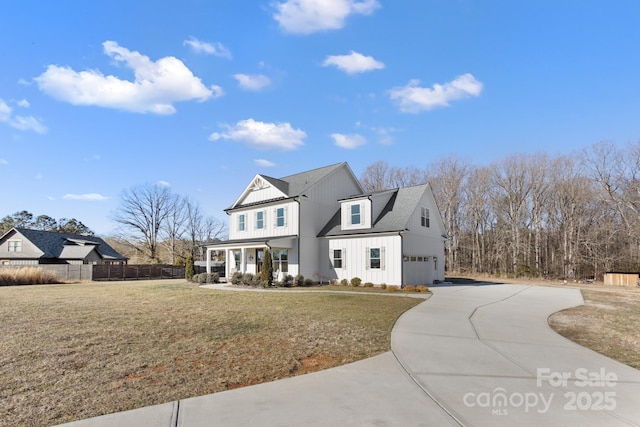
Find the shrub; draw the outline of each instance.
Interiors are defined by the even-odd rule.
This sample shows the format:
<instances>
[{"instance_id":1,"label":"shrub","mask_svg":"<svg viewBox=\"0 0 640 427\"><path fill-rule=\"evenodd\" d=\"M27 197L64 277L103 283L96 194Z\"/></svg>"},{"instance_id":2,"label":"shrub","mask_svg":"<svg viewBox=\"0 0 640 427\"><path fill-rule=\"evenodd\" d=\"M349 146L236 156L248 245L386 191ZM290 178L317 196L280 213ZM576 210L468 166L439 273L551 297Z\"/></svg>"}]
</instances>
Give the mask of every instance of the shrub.
<instances>
[{"instance_id":1,"label":"shrub","mask_svg":"<svg viewBox=\"0 0 640 427\"><path fill-rule=\"evenodd\" d=\"M305 280L304 278L303 284L304 286L309 287L314 285L314 281L312 279L308 278L306 278Z\"/></svg>"},{"instance_id":2,"label":"shrub","mask_svg":"<svg viewBox=\"0 0 640 427\"><path fill-rule=\"evenodd\" d=\"M340 282L341 285L343 286L347 286L349 285L349 281L346 279L342 279Z\"/></svg>"},{"instance_id":3,"label":"shrub","mask_svg":"<svg viewBox=\"0 0 640 427\"><path fill-rule=\"evenodd\" d=\"M429 292L429 288L424 285L419 285L416 287L416 291L419 292Z\"/></svg>"},{"instance_id":4,"label":"shrub","mask_svg":"<svg viewBox=\"0 0 640 427\"><path fill-rule=\"evenodd\" d=\"M371 282L366 282L364 285L364 287L369 288L373 287L375 285Z\"/></svg>"},{"instance_id":5,"label":"shrub","mask_svg":"<svg viewBox=\"0 0 640 427\"><path fill-rule=\"evenodd\" d=\"M384 283L383 283L380 285L381 289L385 290L387 287L388 286Z\"/></svg>"},{"instance_id":6,"label":"shrub","mask_svg":"<svg viewBox=\"0 0 640 427\"><path fill-rule=\"evenodd\" d=\"M249 286L253 286L254 276L252 273L244 273L241 278L240 282L242 285Z\"/></svg>"},{"instance_id":7,"label":"shrub","mask_svg":"<svg viewBox=\"0 0 640 427\"><path fill-rule=\"evenodd\" d=\"M353 277L351 280L351 286L356 287L360 286L362 282L362 280L358 277Z\"/></svg>"},{"instance_id":8,"label":"shrub","mask_svg":"<svg viewBox=\"0 0 640 427\"><path fill-rule=\"evenodd\" d=\"M231 279L230 279L232 284L235 285L241 284L243 275L241 272L240 272L237 271L232 274Z\"/></svg>"},{"instance_id":9,"label":"shrub","mask_svg":"<svg viewBox=\"0 0 640 427\"><path fill-rule=\"evenodd\" d=\"M399 286L395 285L390 285L386 287L387 292L395 292L399 290L400 288Z\"/></svg>"},{"instance_id":10,"label":"shrub","mask_svg":"<svg viewBox=\"0 0 640 427\"><path fill-rule=\"evenodd\" d=\"M299 274L295 276L294 281L294 286L303 286L304 284L304 276L300 274Z\"/></svg>"},{"instance_id":11,"label":"shrub","mask_svg":"<svg viewBox=\"0 0 640 427\"><path fill-rule=\"evenodd\" d=\"M282 283L284 287L290 287L294 285L294 277L288 274L286 274L283 278Z\"/></svg>"},{"instance_id":12,"label":"shrub","mask_svg":"<svg viewBox=\"0 0 640 427\"><path fill-rule=\"evenodd\" d=\"M416 292L416 287L413 285L405 285L403 289L404 292Z\"/></svg>"},{"instance_id":13,"label":"shrub","mask_svg":"<svg viewBox=\"0 0 640 427\"><path fill-rule=\"evenodd\" d=\"M189 281L191 281L195 273L193 256L189 255L186 262L185 267L185 279Z\"/></svg>"}]
</instances>

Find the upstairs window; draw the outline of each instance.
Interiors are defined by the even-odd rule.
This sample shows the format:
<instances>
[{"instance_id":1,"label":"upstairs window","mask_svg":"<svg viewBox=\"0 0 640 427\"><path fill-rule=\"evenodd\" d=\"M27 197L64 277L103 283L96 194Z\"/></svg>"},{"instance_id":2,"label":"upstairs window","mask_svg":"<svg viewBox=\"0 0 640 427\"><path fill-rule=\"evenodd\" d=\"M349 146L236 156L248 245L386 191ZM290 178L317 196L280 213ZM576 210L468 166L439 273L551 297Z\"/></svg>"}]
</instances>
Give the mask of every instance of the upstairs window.
<instances>
[{"instance_id":1,"label":"upstairs window","mask_svg":"<svg viewBox=\"0 0 640 427\"><path fill-rule=\"evenodd\" d=\"M256 214L256 229L263 229L264 227L265 222L264 219L264 211L258 211Z\"/></svg>"},{"instance_id":2,"label":"upstairs window","mask_svg":"<svg viewBox=\"0 0 640 427\"><path fill-rule=\"evenodd\" d=\"M283 208L277 208L276 211L276 226L279 227L284 227L285 225L285 209Z\"/></svg>"},{"instance_id":3,"label":"upstairs window","mask_svg":"<svg viewBox=\"0 0 640 427\"><path fill-rule=\"evenodd\" d=\"M238 218L238 230L241 231L245 231L245 216L244 214L240 214Z\"/></svg>"},{"instance_id":4,"label":"upstairs window","mask_svg":"<svg viewBox=\"0 0 640 427\"><path fill-rule=\"evenodd\" d=\"M361 220L360 204L355 204L351 205L351 224L360 224Z\"/></svg>"},{"instance_id":5,"label":"upstairs window","mask_svg":"<svg viewBox=\"0 0 640 427\"><path fill-rule=\"evenodd\" d=\"M20 240L12 240L8 241L8 252L22 252L22 241Z\"/></svg>"},{"instance_id":6,"label":"upstairs window","mask_svg":"<svg viewBox=\"0 0 640 427\"><path fill-rule=\"evenodd\" d=\"M424 207L422 207L421 210L421 224L424 228L425 227L429 228L429 209Z\"/></svg>"}]
</instances>

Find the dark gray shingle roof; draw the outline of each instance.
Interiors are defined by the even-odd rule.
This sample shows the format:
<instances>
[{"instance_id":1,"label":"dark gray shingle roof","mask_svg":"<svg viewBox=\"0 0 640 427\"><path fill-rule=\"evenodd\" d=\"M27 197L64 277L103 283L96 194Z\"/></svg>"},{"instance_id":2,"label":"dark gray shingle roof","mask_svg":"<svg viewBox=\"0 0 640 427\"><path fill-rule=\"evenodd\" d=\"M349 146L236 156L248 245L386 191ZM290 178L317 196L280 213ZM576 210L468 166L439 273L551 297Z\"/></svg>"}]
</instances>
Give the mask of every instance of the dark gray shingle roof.
<instances>
[{"instance_id":1,"label":"dark gray shingle roof","mask_svg":"<svg viewBox=\"0 0 640 427\"><path fill-rule=\"evenodd\" d=\"M302 195L306 190L340 167L345 164L345 162L310 170L278 179L273 178L269 178L269 182L274 185L290 197L294 197ZM280 186L271 181L280 182ZM266 179L269 177L262 176Z\"/></svg>"},{"instance_id":2,"label":"dark gray shingle roof","mask_svg":"<svg viewBox=\"0 0 640 427\"><path fill-rule=\"evenodd\" d=\"M340 209L318 235L320 237L341 236L361 234L391 232L402 231L406 229L412 214L417 207L423 194L428 189L428 184L420 185L396 189L378 217L374 219L372 228L353 230L341 230L341 220Z\"/></svg>"},{"instance_id":3,"label":"dark gray shingle roof","mask_svg":"<svg viewBox=\"0 0 640 427\"><path fill-rule=\"evenodd\" d=\"M99 237L62 233L21 228L15 229L41 250L44 254L41 258L64 258L63 254L68 255L73 254L78 257L83 253L89 253L82 250L74 250L66 245L73 243L77 244L82 243L89 245L95 246L98 253L105 259L111 259L124 260L128 259L118 253Z\"/></svg>"}]
</instances>

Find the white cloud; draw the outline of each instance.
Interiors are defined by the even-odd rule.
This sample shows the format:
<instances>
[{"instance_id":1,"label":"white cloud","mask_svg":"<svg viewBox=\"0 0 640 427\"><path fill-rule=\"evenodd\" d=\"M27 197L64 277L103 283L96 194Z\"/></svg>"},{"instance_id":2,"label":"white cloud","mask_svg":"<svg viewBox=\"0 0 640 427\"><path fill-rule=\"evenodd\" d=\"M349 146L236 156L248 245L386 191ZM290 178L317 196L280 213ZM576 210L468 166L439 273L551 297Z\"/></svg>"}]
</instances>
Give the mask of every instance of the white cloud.
<instances>
[{"instance_id":1,"label":"white cloud","mask_svg":"<svg viewBox=\"0 0 640 427\"><path fill-rule=\"evenodd\" d=\"M483 88L483 84L477 80L472 74L467 73L458 77L452 81L444 84L434 84L431 88L419 87L419 80L411 80L405 87L396 87L389 91L390 98L398 104L401 111L411 113L418 113L422 111L428 111L438 107L446 107L452 101L473 96L479 96Z\"/></svg>"},{"instance_id":2,"label":"white cloud","mask_svg":"<svg viewBox=\"0 0 640 427\"><path fill-rule=\"evenodd\" d=\"M30 103L25 99L23 99L19 101L18 100L17 105L23 108L28 108L30 107Z\"/></svg>"},{"instance_id":3,"label":"white cloud","mask_svg":"<svg viewBox=\"0 0 640 427\"><path fill-rule=\"evenodd\" d=\"M362 145L366 144L366 139L362 136L358 134L343 134L335 133L330 135L334 140L335 145L342 148L350 149L354 149Z\"/></svg>"},{"instance_id":4,"label":"white cloud","mask_svg":"<svg viewBox=\"0 0 640 427\"><path fill-rule=\"evenodd\" d=\"M183 45L189 46L195 53L212 55L229 59L233 58L232 57L231 52L222 44L217 42L215 43L204 42L197 39L191 36L190 39L183 42Z\"/></svg>"},{"instance_id":5,"label":"white cloud","mask_svg":"<svg viewBox=\"0 0 640 427\"><path fill-rule=\"evenodd\" d=\"M13 110L7 103L0 99L0 123L5 123L16 129L25 131L30 130L40 134L46 133L48 129L35 118L32 116L21 116L13 114Z\"/></svg>"},{"instance_id":6,"label":"white cloud","mask_svg":"<svg viewBox=\"0 0 640 427\"><path fill-rule=\"evenodd\" d=\"M0 158L0 165L8 165L9 163L6 159L2 158Z\"/></svg>"},{"instance_id":7,"label":"white cloud","mask_svg":"<svg viewBox=\"0 0 640 427\"><path fill-rule=\"evenodd\" d=\"M255 75L239 74L235 74L233 77L238 81L240 88L247 90L252 90L257 91L263 89L271 84L271 80L267 76L260 74Z\"/></svg>"},{"instance_id":8,"label":"white cloud","mask_svg":"<svg viewBox=\"0 0 640 427\"><path fill-rule=\"evenodd\" d=\"M156 184L161 187L169 187L171 186L169 182L162 180L161 180L156 183Z\"/></svg>"},{"instance_id":9,"label":"white cloud","mask_svg":"<svg viewBox=\"0 0 640 427\"><path fill-rule=\"evenodd\" d=\"M255 159L254 162L256 164L259 166L264 167L275 167L276 165L276 164L272 162L265 159Z\"/></svg>"},{"instance_id":10,"label":"white cloud","mask_svg":"<svg viewBox=\"0 0 640 427\"><path fill-rule=\"evenodd\" d=\"M222 124L221 127L225 128L226 132L221 133L215 132L208 138L213 141L221 139L227 139L246 143L257 148L266 149L280 148L287 150L292 150L297 148L303 144L303 139L307 136L305 132L299 129L295 129L288 123L267 123L249 119L240 121L234 125Z\"/></svg>"},{"instance_id":11,"label":"white cloud","mask_svg":"<svg viewBox=\"0 0 640 427\"><path fill-rule=\"evenodd\" d=\"M331 66L335 66L348 74L355 74L384 68L385 67L384 63L380 62L369 56L365 56L360 53L353 51L348 55L342 55L328 56L322 64L324 67Z\"/></svg>"},{"instance_id":12,"label":"white cloud","mask_svg":"<svg viewBox=\"0 0 640 427\"><path fill-rule=\"evenodd\" d=\"M96 201L102 201L108 199L108 197L102 195L97 193L87 193L85 194L65 194L62 199L71 200Z\"/></svg>"},{"instance_id":13,"label":"white cloud","mask_svg":"<svg viewBox=\"0 0 640 427\"><path fill-rule=\"evenodd\" d=\"M288 0L284 2L275 4L276 11L273 16L283 30L290 33L303 34L308 34L319 31L340 29L344 27L346 18L350 15L354 14L369 15L381 6L377 0Z\"/></svg>"},{"instance_id":14,"label":"white cloud","mask_svg":"<svg viewBox=\"0 0 640 427\"><path fill-rule=\"evenodd\" d=\"M140 113L171 114L176 112L173 102L193 100L203 101L223 95L222 89L214 85L207 87L176 57L164 57L154 62L148 57L120 46L116 42L107 41L103 43L104 53L134 71L135 81L123 80L113 75L105 75L96 70L90 70L78 72L68 67L49 65L44 73L34 79L38 84L40 90L59 100L68 102L74 105L92 105Z\"/></svg>"}]
</instances>

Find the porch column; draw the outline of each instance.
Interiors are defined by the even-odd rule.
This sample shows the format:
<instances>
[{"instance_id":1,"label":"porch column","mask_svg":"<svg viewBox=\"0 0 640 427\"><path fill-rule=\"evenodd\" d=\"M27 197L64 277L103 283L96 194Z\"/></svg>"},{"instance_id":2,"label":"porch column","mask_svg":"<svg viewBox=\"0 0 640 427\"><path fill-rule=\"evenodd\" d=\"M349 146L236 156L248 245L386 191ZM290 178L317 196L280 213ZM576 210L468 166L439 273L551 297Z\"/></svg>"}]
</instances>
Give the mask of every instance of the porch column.
<instances>
[{"instance_id":1,"label":"porch column","mask_svg":"<svg viewBox=\"0 0 640 427\"><path fill-rule=\"evenodd\" d=\"M230 282L231 277L230 273L231 269L230 257L229 255L231 251L227 248L226 250L225 248L225 280L229 282Z\"/></svg>"},{"instance_id":2,"label":"porch column","mask_svg":"<svg viewBox=\"0 0 640 427\"><path fill-rule=\"evenodd\" d=\"M247 253L246 254L247 249L244 247L243 247L241 252L241 256L240 269L243 274L247 271L246 259Z\"/></svg>"}]
</instances>

